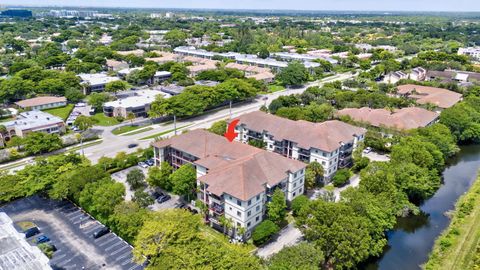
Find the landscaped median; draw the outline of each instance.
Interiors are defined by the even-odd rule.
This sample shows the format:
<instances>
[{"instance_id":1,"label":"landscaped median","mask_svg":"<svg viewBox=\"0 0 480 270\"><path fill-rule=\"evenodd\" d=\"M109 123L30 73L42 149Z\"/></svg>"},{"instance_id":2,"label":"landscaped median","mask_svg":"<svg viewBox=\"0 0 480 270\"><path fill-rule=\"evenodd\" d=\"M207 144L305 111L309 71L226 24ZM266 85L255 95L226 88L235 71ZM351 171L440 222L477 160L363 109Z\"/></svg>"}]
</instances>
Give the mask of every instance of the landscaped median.
<instances>
[{"instance_id":1,"label":"landscaped median","mask_svg":"<svg viewBox=\"0 0 480 270\"><path fill-rule=\"evenodd\" d=\"M480 176L474 183L468 192L459 199L452 217L452 220L450 225L435 242L434 248L427 263L425 264L424 269L429 270L453 270L476 269L480 268Z\"/></svg>"},{"instance_id":2,"label":"landscaped median","mask_svg":"<svg viewBox=\"0 0 480 270\"><path fill-rule=\"evenodd\" d=\"M158 133L145 137L144 137L139 140L144 140L153 139L167 134L175 131L175 129L171 129ZM188 124L190 125L186 125L178 127L177 126L177 131L181 129L185 128L192 125L193 124Z\"/></svg>"}]
</instances>

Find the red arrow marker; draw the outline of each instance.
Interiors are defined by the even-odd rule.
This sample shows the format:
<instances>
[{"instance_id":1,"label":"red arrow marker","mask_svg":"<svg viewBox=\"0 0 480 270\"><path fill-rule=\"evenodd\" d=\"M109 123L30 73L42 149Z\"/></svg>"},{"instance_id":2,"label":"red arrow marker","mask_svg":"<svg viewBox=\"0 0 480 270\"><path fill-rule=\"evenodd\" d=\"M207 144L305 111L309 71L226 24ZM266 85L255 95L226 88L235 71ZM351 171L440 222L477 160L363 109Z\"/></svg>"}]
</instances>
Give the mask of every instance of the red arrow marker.
<instances>
[{"instance_id":1,"label":"red arrow marker","mask_svg":"<svg viewBox=\"0 0 480 270\"><path fill-rule=\"evenodd\" d=\"M235 128L238 123L239 123L239 119L234 119L229 125L227 129L227 132L223 135L231 142L235 139L238 134L238 133L235 132Z\"/></svg>"}]
</instances>

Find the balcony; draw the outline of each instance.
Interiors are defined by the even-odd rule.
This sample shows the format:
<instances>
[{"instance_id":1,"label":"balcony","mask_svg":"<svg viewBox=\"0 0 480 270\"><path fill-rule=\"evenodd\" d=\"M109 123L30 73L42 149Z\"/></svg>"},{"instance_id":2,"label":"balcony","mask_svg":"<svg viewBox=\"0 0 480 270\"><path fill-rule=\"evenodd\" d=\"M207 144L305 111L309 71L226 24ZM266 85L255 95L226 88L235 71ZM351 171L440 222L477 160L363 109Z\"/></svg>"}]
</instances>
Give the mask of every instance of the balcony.
<instances>
[{"instance_id":1,"label":"balcony","mask_svg":"<svg viewBox=\"0 0 480 270\"><path fill-rule=\"evenodd\" d=\"M214 203L209 207L209 210L214 212L215 214L222 215L224 212L224 207L221 205Z\"/></svg>"}]
</instances>

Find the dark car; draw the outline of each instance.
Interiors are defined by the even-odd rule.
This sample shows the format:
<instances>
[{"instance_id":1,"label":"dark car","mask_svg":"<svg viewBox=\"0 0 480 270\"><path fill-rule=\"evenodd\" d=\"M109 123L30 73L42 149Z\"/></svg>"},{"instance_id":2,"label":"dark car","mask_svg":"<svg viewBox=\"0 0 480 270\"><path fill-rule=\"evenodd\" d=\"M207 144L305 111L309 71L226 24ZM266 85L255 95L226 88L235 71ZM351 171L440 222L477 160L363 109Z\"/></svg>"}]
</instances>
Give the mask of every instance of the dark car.
<instances>
[{"instance_id":1,"label":"dark car","mask_svg":"<svg viewBox=\"0 0 480 270\"><path fill-rule=\"evenodd\" d=\"M163 196L159 196L161 197L157 198L157 202L159 203L163 203L171 199L170 195L165 195Z\"/></svg>"},{"instance_id":2,"label":"dark car","mask_svg":"<svg viewBox=\"0 0 480 270\"><path fill-rule=\"evenodd\" d=\"M95 238L96 239L101 237L109 233L111 231L106 227L104 227L98 231L93 233L93 238Z\"/></svg>"},{"instance_id":3,"label":"dark car","mask_svg":"<svg viewBox=\"0 0 480 270\"><path fill-rule=\"evenodd\" d=\"M151 197L155 199L159 199L157 198L161 197L166 195L161 192L155 191L152 193L151 192Z\"/></svg>"},{"instance_id":4,"label":"dark car","mask_svg":"<svg viewBox=\"0 0 480 270\"><path fill-rule=\"evenodd\" d=\"M186 204L185 203L181 203L177 205L176 204L176 208L182 209L186 208Z\"/></svg>"},{"instance_id":5,"label":"dark car","mask_svg":"<svg viewBox=\"0 0 480 270\"><path fill-rule=\"evenodd\" d=\"M154 160L152 159L148 159L150 160L146 160L145 163L146 164L149 166L154 166Z\"/></svg>"},{"instance_id":6,"label":"dark car","mask_svg":"<svg viewBox=\"0 0 480 270\"><path fill-rule=\"evenodd\" d=\"M44 236L40 236L36 238L36 242L37 244L49 242L50 240L47 236L43 235Z\"/></svg>"},{"instance_id":7,"label":"dark car","mask_svg":"<svg viewBox=\"0 0 480 270\"><path fill-rule=\"evenodd\" d=\"M128 147L129 148L134 148L138 146L138 144L132 143L133 144L129 144Z\"/></svg>"},{"instance_id":8,"label":"dark car","mask_svg":"<svg viewBox=\"0 0 480 270\"><path fill-rule=\"evenodd\" d=\"M34 227L30 228L24 231L26 239L27 238L29 238L40 233L40 229L39 231L38 227Z\"/></svg>"}]
</instances>

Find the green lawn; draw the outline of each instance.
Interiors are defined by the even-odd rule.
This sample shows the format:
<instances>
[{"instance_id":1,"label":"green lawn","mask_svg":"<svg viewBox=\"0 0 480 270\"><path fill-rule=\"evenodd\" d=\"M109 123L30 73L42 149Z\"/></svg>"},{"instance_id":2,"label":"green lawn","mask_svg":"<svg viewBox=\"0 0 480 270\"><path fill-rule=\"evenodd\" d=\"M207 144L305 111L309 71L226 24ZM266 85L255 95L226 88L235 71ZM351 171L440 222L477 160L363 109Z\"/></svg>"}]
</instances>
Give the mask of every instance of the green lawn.
<instances>
[{"instance_id":1,"label":"green lawn","mask_svg":"<svg viewBox=\"0 0 480 270\"><path fill-rule=\"evenodd\" d=\"M275 92L280 91L285 89L285 87L280 85L270 85L267 87L270 92Z\"/></svg>"},{"instance_id":2,"label":"green lawn","mask_svg":"<svg viewBox=\"0 0 480 270\"><path fill-rule=\"evenodd\" d=\"M72 111L74 107L74 105L72 104L68 104L64 107L62 107L56 108L43 110L43 111L53 115L61 118L64 120L66 120Z\"/></svg>"},{"instance_id":3,"label":"green lawn","mask_svg":"<svg viewBox=\"0 0 480 270\"><path fill-rule=\"evenodd\" d=\"M456 208L450 225L435 242L434 247L429 259L424 267L427 270L451 270L478 269L480 266L480 201L480 179L479 177L467 193L461 197L456 204Z\"/></svg>"},{"instance_id":4,"label":"green lawn","mask_svg":"<svg viewBox=\"0 0 480 270\"><path fill-rule=\"evenodd\" d=\"M110 117L104 116L106 115L102 112L97 113L91 117L97 121L96 125L103 126L111 126L116 125L120 123L116 118Z\"/></svg>"},{"instance_id":5,"label":"green lawn","mask_svg":"<svg viewBox=\"0 0 480 270\"><path fill-rule=\"evenodd\" d=\"M174 129L170 129L170 130L165 131L142 138L139 140L146 140L156 138L166 134L170 133L174 131ZM187 125L183 126L177 127L177 130L179 130L186 127L190 126L191 125Z\"/></svg>"},{"instance_id":6,"label":"green lawn","mask_svg":"<svg viewBox=\"0 0 480 270\"><path fill-rule=\"evenodd\" d=\"M148 127L146 128L140 129L130 133L126 134L122 134L121 136L129 136L138 134L143 133L154 129L152 127Z\"/></svg>"},{"instance_id":7,"label":"green lawn","mask_svg":"<svg viewBox=\"0 0 480 270\"><path fill-rule=\"evenodd\" d=\"M137 126L127 125L125 126L119 127L112 130L112 134L117 135L118 135L132 131L145 127L143 126Z\"/></svg>"}]
</instances>

